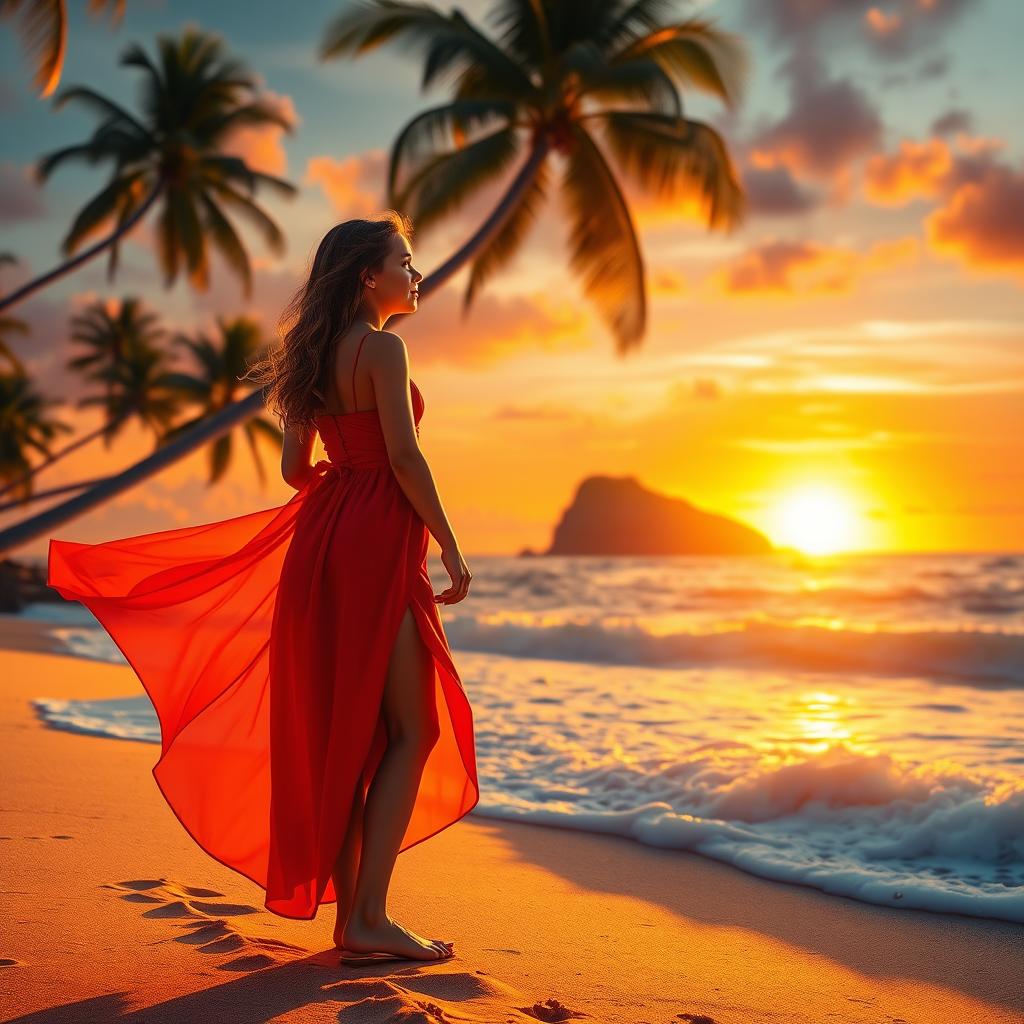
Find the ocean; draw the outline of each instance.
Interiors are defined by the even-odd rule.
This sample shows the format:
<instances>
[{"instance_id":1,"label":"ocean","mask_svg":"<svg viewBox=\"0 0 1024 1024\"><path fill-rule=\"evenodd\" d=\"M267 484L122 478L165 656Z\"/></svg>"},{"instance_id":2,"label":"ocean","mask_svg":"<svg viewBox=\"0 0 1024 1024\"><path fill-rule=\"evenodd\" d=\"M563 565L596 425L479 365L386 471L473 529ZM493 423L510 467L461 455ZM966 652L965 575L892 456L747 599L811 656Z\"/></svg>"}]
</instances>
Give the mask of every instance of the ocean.
<instances>
[{"instance_id":1,"label":"ocean","mask_svg":"<svg viewBox=\"0 0 1024 1024\"><path fill-rule=\"evenodd\" d=\"M624 836L652 846L695 852L765 878L803 885L870 903L1024 922L1024 554L863 554L808 558L789 553L750 558L684 557L641 558L467 556L475 577L469 599L440 609L457 667L474 710L481 799L472 814ZM159 744L159 724L144 692L113 700L78 702L40 693L34 707L51 727ZM72 603L28 606L23 617L46 620L70 654L123 664L124 660L88 611ZM449 583L433 548L428 564L437 593Z\"/></svg>"}]
</instances>

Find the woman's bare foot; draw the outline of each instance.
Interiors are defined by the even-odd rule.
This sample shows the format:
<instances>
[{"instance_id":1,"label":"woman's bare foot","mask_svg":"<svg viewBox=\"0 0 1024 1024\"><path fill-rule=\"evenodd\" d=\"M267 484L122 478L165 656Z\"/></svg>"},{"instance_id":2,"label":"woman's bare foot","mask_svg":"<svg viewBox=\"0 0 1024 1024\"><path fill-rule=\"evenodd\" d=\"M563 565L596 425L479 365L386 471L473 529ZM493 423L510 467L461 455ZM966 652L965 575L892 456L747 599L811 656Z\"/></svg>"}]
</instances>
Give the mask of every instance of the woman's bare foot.
<instances>
[{"instance_id":1,"label":"woman's bare foot","mask_svg":"<svg viewBox=\"0 0 1024 1024\"><path fill-rule=\"evenodd\" d=\"M353 915L346 923L342 933L340 945L354 952L387 952L416 959L433 960L448 958L453 947L439 940L430 940L419 935L385 915L384 920L378 923L370 924Z\"/></svg>"},{"instance_id":2,"label":"woman's bare foot","mask_svg":"<svg viewBox=\"0 0 1024 1024\"><path fill-rule=\"evenodd\" d=\"M334 941L336 949L341 949L348 948L344 940L347 919L345 920L336 922L332 937ZM426 940L412 932L404 926L398 925L406 934L410 934L419 941L432 942L435 947L445 946L448 950L453 948L451 943L444 942L444 940Z\"/></svg>"}]
</instances>

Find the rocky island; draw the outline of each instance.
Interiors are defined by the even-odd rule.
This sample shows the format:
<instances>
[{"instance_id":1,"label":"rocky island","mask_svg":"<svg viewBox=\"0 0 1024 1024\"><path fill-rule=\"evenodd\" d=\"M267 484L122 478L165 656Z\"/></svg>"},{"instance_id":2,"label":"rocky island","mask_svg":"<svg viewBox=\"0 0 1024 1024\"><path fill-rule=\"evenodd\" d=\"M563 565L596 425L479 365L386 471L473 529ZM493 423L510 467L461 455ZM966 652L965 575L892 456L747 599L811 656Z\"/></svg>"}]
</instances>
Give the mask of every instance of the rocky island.
<instances>
[{"instance_id":1,"label":"rocky island","mask_svg":"<svg viewBox=\"0 0 1024 1024\"><path fill-rule=\"evenodd\" d=\"M775 550L768 538L757 530L726 516L701 510L685 500L657 493L646 488L634 476L616 477L597 475L583 480L555 528L551 544L546 551L536 552L526 548L521 555L729 555L767 554Z\"/></svg>"}]
</instances>

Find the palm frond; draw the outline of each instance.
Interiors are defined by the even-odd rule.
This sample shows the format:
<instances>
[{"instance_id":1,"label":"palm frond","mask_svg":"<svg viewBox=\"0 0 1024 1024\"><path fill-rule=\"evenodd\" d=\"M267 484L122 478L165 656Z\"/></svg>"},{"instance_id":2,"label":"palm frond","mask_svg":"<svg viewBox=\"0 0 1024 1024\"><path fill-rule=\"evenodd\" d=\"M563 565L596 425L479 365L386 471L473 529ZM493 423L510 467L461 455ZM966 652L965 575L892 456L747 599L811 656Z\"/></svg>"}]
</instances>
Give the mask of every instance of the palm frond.
<instances>
[{"instance_id":1,"label":"palm frond","mask_svg":"<svg viewBox=\"0 0 1024 1024\"><path fill-rule=\"evenodd\" d=\"M515 105L506 100L483 98L458 100L423 111L405 125L395 140L391 150L388 177L388 196L394 196L399 190L399 176L404 164L415 165L427 153L434 155L441 147L462 146L475 128L488 125L496 117L509 121L515 116Z\"/></svg>"},{"instance_id":2,"label":"palm frond","mask_svg":"<svg viewBox=\"0 0 1024 1024\"><path fill-rule=\"evenodd\" d=\"M226 204L234 209L250 222L263 236L265 242L274 254L279 256L283 254L286 243L284 235L276 223L254 202L227 183L212 186Z\"/></svg>"},{"instance_id":3,"label":"palm frond","mask_svg":"<svg viewBox=\"0 0 1024 1024\"><path fill-rule=\"evenodd\" d=\"M607 56L611 53L641 36L658 30L678 14L678 0L620 0L620 2L601 5L604 15L591 29L589 35Z\"/></svg>"},{"instance_id":4,"label":"palm frond","mask_svg":"<svg viewBox=\"0 0 1024 1024\"><path fill-rule=\"evenodd\" d=\"M457 74L473 67L483 75L491 94L524 97L536 93L536 86L520 65L457 10L447 15L428 4L405 3L400 0L375 0L353 4L329 24L322 41L319 53L320 59L342 56L358 56L392 41L408 50L423 55L424 67L421 89L426 90L445 73Z\"/></svg>"},{"instance_id":5,"label":"palm frond","mask_svg":"<svg viewBox=\"0 0 1024 1024\"><path fill-rule=\"evenodd\" d=\"M646 303L643 260L629 210L618 184L602 153L582 126L575 124L570 127L573 143L567 159L562 191L570 217L570 261L573 269L583 277L584 290L613 332L620 354L639 344L646 326Z\"/></svg>"},{"instance_id":6,"label":"palm frond","mask_svg":"<svg viewBox=\"0 0 1024 1024\"><path fill-rule=\"evenodd\" d=\"M651 113L609 111L595 118L603 125L609 147L618 166L641 188L652 191L663 199L672 200L695 192L709 205L708 221L711 226L732 229L742 221L745 211L745 196L724 142L716 130L701 122Z\"/></svg>"},{"instance_id":7,"label":"palm frond","mask_svg":"<svg viewBox=\"0 0 1024 1024\"><path fill-rule=\"evenodd\" d=\"M283 441L283 432L274 424L265 418L257 416L248 421L248 425L254 429L262 433L280 448Z\"/></svg>"},{"instance_id":8,"label":"palm frond","mask_svg":"<svg viewBox=\"0 0 1024 1024\"><path fill-rule=\"evenodd\" d=\"M4 0L0 5L0 16L20 16L19 29L23 42L35 65L33 83L40 95L45 98L51 94L59 82L65 58L67 38L67 16L64 2L60 0Z\"/></svg>"},{"instance_id":9,"label":"palm frond","mask_svg":"<svg viewBox=\"0 0 1024 1024\"><path fill-rule=\"evenodd\" d=\"M80 210L76 216L68 233L61 244L62 251L67 255L73 254L87 239L100 232L109 220L119 211L120 205L127 195L130 200L132 184L142 179L142 172L126 177L116 177Z\"/></svg>"},{"instance_id":10,"label":"palm frond","mask_svg":"<svg viewBox=\"0 0 1024 1024\"><path fill-rule=\"evenodd\" d=\"M175 223L178 238L184 252L190 283L201 290L206 290L209 285L209 269L206 238L191 195L181 190L168 190L164 200Z\"/></svg>"},{"instance_id":11,"label":"palm frond","mask_svg":"<svg viewBox=\"0 0 1024 1024\"><path fill-rule=\"evenodd\" d=\"M200 196L205 215L206 227L212 241L231 268L236 272L243 282L243 291L246 298L251 297L252 287L252 270L250 261L244 246L230 221L224 216L216 202L204 192Z\"/></svg>"},{"instance_id":12,"label":"palm frond","mask_svg":"<svg viewBox=\"0 0 1024 1024\"><path fill-rule=\"evenodd\" d=\"M710 21L694 18L679 24L655 27L648 35L630 42L611 57L609 63L616 64L644 57L654 60L669 74L683 83L708 92L719 98L729 107L735 107L742 97L749 74L749 55L741 36L717 29Z\"/></svg>"},{"instance_id":13,"label":"palm frond","mask_svg":"<svg viewBox=\"0 0 1024 1024\"><path fill-rule=\"evenodd\" d=\"M257 444L257 434L252 428L252 424L248 422L243 426L243 431L249 446L261 486L265 486L266 482L266 474L262 459Z\"/></svg>"},{"instance_id":14,"label":"palm frond","mask_svg":"<svg viewBox=\"0 0 1024 1024\"><path fill-rule=\"evenodd\" d=\"M212 341L200 331L194 338L184 334L178 334L175 338L175 343L186 347L199 364L203 374L200 379L204 381L207 388L221 376L222 358Z\"/></svg>"},{"instance_id":15,"label":"palm frond","mask_svg":"<svg viewBox=\"0 0 1024 1024\"><path fill-rule=\"evenodd\" d=\"M230 464L232 449L233 434L227 433L219 438L210 445L210 474L209 483L215 483L223 476Z\"/></svg>"},{"instance_id":16,"label":"palm frond","mask_svg":"<svg viewBox=\"0 0 1024 1024\"><path fill-rule=\"evenodd\" d=\"M396 208L409 210L413 220L421 230L425 230L449 211L465 202L473 193L490 182L515 159L518 149L518 140L514 128L504 128L459 149L438 155L425 163L396 195L390 200Z\"/></svg>"},{"instance_id":17,"label":"palm frond","mask_svg":"<svg viewBox=\"0 0 1024 1024\"><path fill-rule=\"evenodd\" d=\"M497 40L502 49L521 65L539 71L551 57L553 48L548 10L542 0L499 0L489 11L489 17L497 32Z\"/></svg>"},{"instance_id":18,"label":"palm frond","mask_svg":"<svg viewBox=\"0 0 1024 1024\"><path fill-rule=\"evenodd\" d=\"M262 127L273 123L289 133L294 132L294 124L286 115L275 106L264 100L260 100L231 108L226 111L219 111L207 121L200 124L197 129L206 137L220 137L228 132L242 126Z\"/></svg>"},{"instance_id":19,"label":"palm frond","mask_svg":"<svg viewBox=\"0 0 1024 1024\"><path fill-rule=\"evenodd\" d=\"M82 159L91 164L107 159L108 155L103 148L92 142L65 147L41 158L35 164L35 175L37 182L43 183L57 166L69 160Z\"/></svg>"},{"instance_id":20,"label":"palm frond","mask_svg":"<svg viewBox=\"0 0 1024 1024\"><path fill-rule=\"evenodd\" d=\"M643 102L649 110L678 117L682 116L683 110L678 88L660 64L650 58L642 57L611 64L593 47L580 47L567 59L566 70L578 74L578 95L603 103L616 102L620 100Z\"/></svg>"},{"instance_id":21,"label":"palm frond","mask_svg":"<svg viewBox=\"0 0 1024 1024\"><path fill-rule=\"evenodd\" d=\"M74 86L62 90L53 101L54 108L59 109L69 102L75 100L92 109L105 117L129 126L141 137L147 139L151 144L154 140L152 134L138 119L122 106L91 88L82 86Z\"/></svg>"}]
</instances>

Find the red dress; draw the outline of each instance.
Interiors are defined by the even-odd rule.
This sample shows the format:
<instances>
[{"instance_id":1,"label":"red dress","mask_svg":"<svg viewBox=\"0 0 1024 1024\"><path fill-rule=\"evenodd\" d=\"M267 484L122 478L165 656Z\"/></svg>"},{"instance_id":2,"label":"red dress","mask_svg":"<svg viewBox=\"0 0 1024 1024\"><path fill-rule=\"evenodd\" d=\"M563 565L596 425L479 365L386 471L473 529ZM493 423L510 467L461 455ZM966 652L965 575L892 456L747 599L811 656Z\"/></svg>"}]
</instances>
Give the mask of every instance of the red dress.
<instances>
[{"instance_id":1,"label":"red dress","mask_svg":"<svg viewBox=\"0 0 1024 1024\"><path fill-rule=\"evenodd\" d=\"M467 814L479 800L472 711L449 649L425 564L430 534L391 471L377 410L319 416L316 423L328 457L316 463L311 480L283 505L220 521L91 545L50 539L47 582L66 598L82 602L102 624L141 680L160 720L162 751L152 775L183 827L208 854L266 889L265 908L283 917L312 919L321 903L336 902L331 872L344 838L356 785L368 787L387 742L380 706L390 653L407 604L433 660L433 687L441 735L426 762L401 851L431 837ZM417 386L409 381L417 433L425 404Z\"/></svg>"}]
</instances>

